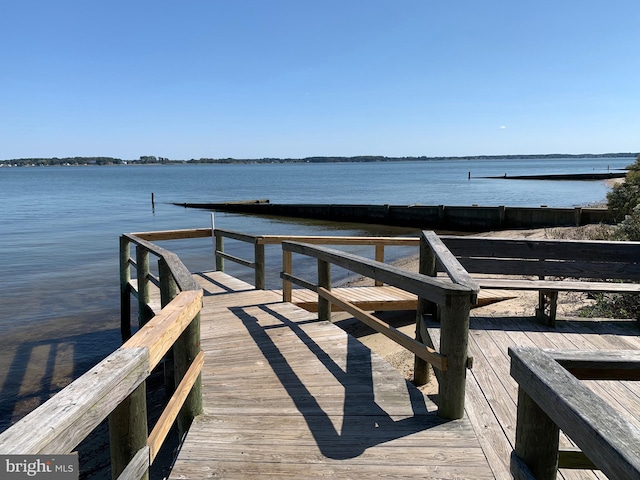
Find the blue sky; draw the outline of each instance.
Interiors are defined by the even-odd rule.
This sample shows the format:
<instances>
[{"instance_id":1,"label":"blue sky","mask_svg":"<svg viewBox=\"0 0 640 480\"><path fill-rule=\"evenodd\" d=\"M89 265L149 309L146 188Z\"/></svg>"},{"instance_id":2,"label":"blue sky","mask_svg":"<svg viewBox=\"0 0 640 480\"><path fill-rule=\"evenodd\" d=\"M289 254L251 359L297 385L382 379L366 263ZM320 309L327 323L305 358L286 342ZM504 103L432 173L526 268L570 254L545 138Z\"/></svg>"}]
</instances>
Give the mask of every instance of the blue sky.
<instances>
[{"instance_id":1,"label":"blue sky","mask_svg":"<svg viewBox=\"0 0 640 480\"><path fill-rule=\"evenodd\" d=\"M377 0L232 0L136 1L9 0L0 9L0 158L105 155L128 159L150 154L174 159L292 157L323 155L451 156L544 153L640 152L640 4L638 0L579 1Z\"/></svg>"}]
</instances>

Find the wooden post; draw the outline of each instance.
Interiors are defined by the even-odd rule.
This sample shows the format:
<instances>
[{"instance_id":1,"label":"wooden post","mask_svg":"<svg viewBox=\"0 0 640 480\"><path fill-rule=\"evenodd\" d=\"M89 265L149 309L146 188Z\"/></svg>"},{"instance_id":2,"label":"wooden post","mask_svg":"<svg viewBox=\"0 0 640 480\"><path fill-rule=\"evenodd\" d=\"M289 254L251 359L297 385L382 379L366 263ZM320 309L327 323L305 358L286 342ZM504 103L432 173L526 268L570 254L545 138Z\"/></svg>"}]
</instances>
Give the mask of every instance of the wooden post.
<instances>
[{"instance_id":1,"label":"wooden post","mask_svg":"<svg viewBox=\"0 0 640 480\"><path fill-rule=\"evenodd\" d=\"M265 244L256 243L254 246L255 280L254 284L256 289L261 290L265 289Z\"/></svg>"},{"instance_id":2,"label":"wooden post","mask_svg":"<svg viewBox=\"0 0 640 480\"><path fill-rule=\"evenodd\" d=\"M149 252L144 247L137 245L136 250L137 278L138 290L139 323L139 327L141 327L149 321L152 316L152 314L148 306L150 301L149 280L148 276L150 272L149 265Z\"/></svg>"},{"instance_id":3,"label":"wooden post","mask_svg":"<svg viewBox=\"0 0 640 480\"><path fill-rule=\"evenodd\" d=\"M447 357L447 368L439 377L439 404L438 415L447 419L459 419L464 417L464 407L466 380L466 372L468 361L468 352L469 318L471 300L470 295L455 296L447 295L446 304L440 306L441 316L440 326L441 332L440 353Z\"/></svg>"},{"instance_id":4,"label":"wooden post","mask_svg":"<svg viewBox=\"0 0 640 480\"><path fill-rule=\"evenodd\" d=\"M178 385L185 375L191 364L201 350L200 339L200 314L198 313L194 318L190 324L184 331L173 347L175 367L175 386ZM201 414L203 410L202 389L202 385L201 374L194 384L177 418L178 430L181 439L187 431L195 416Z\"/></svg>"},{"instance_id":5,"label":"wooden post","mask_svg":"<svg viewBox=\"0 0 640 480\"><path fill-rule=\"evenodd\" d=\"M130 240L126 237L121 235L120 240L120 292L121 314L121 337L123 343L131 337L131 298L130 283L131 277L129 259L130 261Z\"/></svg>"},{"instance_id":6,"label":"wooden post","mask_svg":"<svg viewBox=\"0 0 640 480\"><path fill-rule=\"evenodd\" d=\"M162 257L158 261L158 267L160 282L161 305L162 309L178 295L178 288L167 262ZM173 353L173 349L170 349L165 355L163 364L164 374L165 393L169 399L175 390L176 383L175 380L175 369Z\"/></svg>"},{"instance_id":7,"label":"wooden post","mask_svg":"<svg viewBox=\"0 0 640 480\"><path fill-rule=\"evenodd\" d=\"M224 258L220 255L217 254L217 252L224 252L224 238L222 235L215 233L215 242L216 248L215 246L216 252L215 258L216 264L216 271L224 272Z\"/></svg>"},{"instance_id":8,"label":"wooden post","mask_svg":"<svg viewBox=\"0 0 640 480\"><path fill-rule=\"evenodd\" d=\"M214 272L216 269L216 246L215 225L215 216L213 211L211 214L211 231L212 243L214 262Z\"/></svg>"},{"instance_id":9,"label":"wooden post","mask_svg":"<svg viewBox=\"0 0 640 480\"><path fill-rule=\"evenodd\" d=\"M375 247L375 259L376 261L384 263L385 256L384 253L384 244L376 244ZM384 282L377 280L375 280L375 286L382 286Z\"/></svg>"},{"instance_id":10,"label":"wooden post","mask_svg":"<svg viewBox=\"0 0 640 480\"><path fill-rule=\"evenodd\" d=\"M283 250L283 273L288 274L292 274L292 252L290 251ZM292 302L292 285L290 281L283 279L283 302Z\"/></svg>"},{"instance_id":11,"label":"wooden post","mask_svg":"<svg viewBox=\"0 0 640 480\"><path fill-rule=\"evenodd\" d=\"M329 262L318 260L318 286L331 291L331 266ZM331 303L326 299L318 295L318 319L322 321L331 321Z\"/></svg>"},{"instance_id":12,"label":"wooden post","mask_svg":"<svg viewBox=\"0 0 640 480\"><path fill-rule=\"evenodd\" d=\"M142 382L122 403L115 408L108 418L112 479L117 479L130 461L140 449L146 447L148 435L145 382ZM148 471L141 479L149 480Z\"/></svg>"},{"instance_id":13,"label":"wooden post","mask_svg":"<svg viewBox=\"0 0 640 480\"><path fill-rule=\"evenodd\" d=\"M436 276L436 258L433 252L425 240L421 235L420 244L420 254L419 273L431 276ZM421 325L424 320L424 315L428 313L433 313L436 309L436 305L420 297L418 299L416 315L416 332L415 337L417 341L424 343L421 332ZM430 380L430 368L428 363L416 355L414 358L414 376L413 383L417 385L426 385Z\"/></svg>"},{"instance_id":14,"label":"wooden post","mask_svg":"<svg viewBox=\"0 0 640 480\"><path fill-rule=\"evenodd\" d=\"M524 461L537 480L555 480L557 475L559 442L559 429L543 410L534 402L524 390L520 387L518 391L517 419L516 430L515 454Z\"/></svg>"}]
</instances>

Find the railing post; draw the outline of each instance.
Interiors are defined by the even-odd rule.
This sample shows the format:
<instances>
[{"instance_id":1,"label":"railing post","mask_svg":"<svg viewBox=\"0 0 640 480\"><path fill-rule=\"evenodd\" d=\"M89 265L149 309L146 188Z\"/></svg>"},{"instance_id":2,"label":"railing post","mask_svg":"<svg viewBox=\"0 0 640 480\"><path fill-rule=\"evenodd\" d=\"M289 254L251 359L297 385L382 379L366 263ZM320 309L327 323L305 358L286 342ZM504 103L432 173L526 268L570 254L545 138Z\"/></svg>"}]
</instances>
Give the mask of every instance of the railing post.
<instances>
[{"instance_id":1,"label":"railing post","mask_svg":"<svg viewBox=\"0 0 640 480\"><path fill-rule=\"evenodd\" d=\"M159 258L158 263L158 268L160 280L161 307L163 308L177 296L178 292L178 288L168 264L164 258ZM175 389L176 384L175 379L175 367L174 362L173 351L171 348L165 355L163 364L165 389L167 397L171 397Z\"/></svg>"},{"instance_id":2,"label":"railing post","mask_svg":"<svg viewBox=\"0 0 640 480\"><path fill-rule=\"evenodd\" d=\"M174 345L173 350L175 366L175 386L177 386L183 378L193 361L201 350L200 337L200 313L198 313L182 334ZM184 403L177 418L178 430L181 439L187 431L195 416L201 414L203 410L202 389L202 382L201 375L199 375Z\"/></svg>"},{"instance_id":3,"label":"railing post","mask_svg":"<svg viewBox=\"0 0 640 480\"><path fill-rule=\"evenodd\" d=\"M385 256L384 253L384 244L379 243L375 245L375 260L379 262L384 263ZM377 280L376 279L374 285L377 286L382 286L384 282Z\"/></svg>"},{"instance_id":4,"label":"railing post","mask_svg":"<svg viewBox=\"0 0 640 480\"><path fill-rule=\"evenodd\" d=\"M292 252L283 249L283 273L290 275L292 274ZM283 302L292 302L292 285L290 281L283 277Z\"/></svg>"},{"instance_id":5,"label":"railing post","mask_svg":"<svg viewBox=\"0 0 640 480\"><path fill-rule=\"evenodd\" d=\"M131 337L131 299L130 282L131 278L130 267L130 241L124 235L120 237L120 292L121 314L121 335L123 343Z\"/></svg>"},{"instance_id":6,"label":"railing post","mask_svg":"<svg viewBox=\"0 0 640 480\"><path fill-rule=\"evenodd\" d=\"M419 273L430 276L436 276L437 272L435 255L423 236L420 237ZM435 313L437 306L421 297L418 298L416 317L416 340L424 344L426 339L422 338L422 325L424 321L424 315L428 313ZM421 358L415 356L414 363L414 384L419 385L426 385L430 380L430 371L429 364Z\"/></svg>"},{"instance_id":7,"label":"railing post","mask_svg":"<svg viewBox=\"0 0 640 480\"><path fill-rule=\"evenodd\" d=\"M122 402L118 405L108 417L112 479L117 479L137 452L146 446L148 435L146 399L146 387L144 381ZM148 480L148 470L141 479Z\"/></svg>"},{"instance_id":8,"label":"railing post","mask_svg":"<svg viewBox=\"0 0 640 480\"><path fill-rule=\"evenodd\" d=\"M555 480L557 476L559 441L559 428L520 386L518 392L517 419L516 430L515 453L528 467L537 480Z\"/></svg>"},{"instance_id":9,"label":"railing post","mask_svg":"<svg viewBox=\"0 0 640 480\"><path fill-rule=\"evenodd\" d=\"M136 250L137 277L138 291L139 321L139 326L141 327L149 321L152 316L152 314L148 306L150 299L149 281L148 277L150 272L149 265L149 252L143 246L137 245Z\"/></svg>"},{"instance_id":10,"label":"railing post","mask_svg":"<svg viewBox=\"0 0 640 480\"><path fill-rule=\"evenodd\" d=\"M440 353L447 358L447 369L439 376L439 404L438 415L447 419L459 419L464 417L464 407L466 380L466 371L468 364L468 351L469 317L471 300L470 295L452 295L448 294L444 305L440 306L441 313L440 330L441 334L440 343Z\"/></svg>"},{"instance_id":11,"label":"railing post","mask_svg":"<svg viewBox=\"0 0 640 480\"><path fill-rule=\"evenodd\" d=\"M254 284L257 290L265 290L265 245L258 242L254 246L255 280Z\"/></svg>"},{"instance_id":12,"label":"railing post","mask_svg":"<svg viewBox=\"0 0 640 480\"><path fill-rule=\"evenodd\" d=\"M331 291L331 278L330 263L322 260L318 260L318 286ZM331 303L326 299L318 295L318 319L322 321L331 321Z\"/></svg>"},{"instance_id":13,"label":"railing post","mask_svg":"<svg viewBox=\"0 0 640 480\"><path fill-rule=\"evenodd\" d=\"M224 237L218 233L214 233L215 237L215 245L216 245L215 249L216 251L215 255L216 271L224 272L224 258L216 252L225 252L224 251Z\"/></svg>"}]
</instances>

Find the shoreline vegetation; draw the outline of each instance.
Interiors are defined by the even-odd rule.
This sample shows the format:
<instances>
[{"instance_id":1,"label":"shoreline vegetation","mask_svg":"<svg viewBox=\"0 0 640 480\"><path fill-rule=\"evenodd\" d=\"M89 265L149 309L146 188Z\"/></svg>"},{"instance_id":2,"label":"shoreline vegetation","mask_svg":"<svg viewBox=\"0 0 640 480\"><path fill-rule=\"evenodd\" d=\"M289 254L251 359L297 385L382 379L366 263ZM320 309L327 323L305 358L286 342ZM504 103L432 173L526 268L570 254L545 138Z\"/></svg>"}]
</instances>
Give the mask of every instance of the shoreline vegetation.
<instances>
[{"instance_id":1,"label":"shoreline vegetation","mask_svg":"<svg viewBox=\"0 0 640 480\"><path fill-rule=\"evenodd\" d=\"M316 156L300 158L265 158L247 159L225 158L206 158L183 160L172 160L166 157L150 156L141 156L137 159L128 160L112 157L103 156L85 157L73 157L25 158L0 160L0 167L72 166L144 165L181 164L269 164L292 163L362 163L457 160L487 160L504 159L508 160L529 159L589 158L636 158L640 153L625 152L623 153L582 154L526 154L504 155L452 156L416 156L398 157L376 156L352 156L348 157L336 156Z\"/></svg>"}]
</instances>

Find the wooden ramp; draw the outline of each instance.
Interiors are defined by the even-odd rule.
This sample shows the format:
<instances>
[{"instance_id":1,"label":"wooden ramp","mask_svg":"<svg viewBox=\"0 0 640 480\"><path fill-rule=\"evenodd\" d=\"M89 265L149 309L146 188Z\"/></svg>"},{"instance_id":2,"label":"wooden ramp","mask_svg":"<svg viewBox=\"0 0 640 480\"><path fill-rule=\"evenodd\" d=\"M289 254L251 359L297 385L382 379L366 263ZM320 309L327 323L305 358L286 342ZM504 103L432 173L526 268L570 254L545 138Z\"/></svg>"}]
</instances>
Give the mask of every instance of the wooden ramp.
<instances>
[{"instance_id":1,"label":"wooden ramp","mask_svg":"<svg viewBox=\"0 0 640 480\"><path fill-rule=\"evenodd\" d=\"M515 441L517 402L517 384L510 376L510 360L507 353L508 347L517 345L551 349L582 350L603 350L607 349L634 350L640 349L639 327L637 321L597 320L578 318L560 319L555 327L546 327L532 318L499 318L483 317L481 310L473 311L470 324L469 355L475 359L467 377L466 413L476 432L496 478L510 479L509 467L510 457ZM620 381L584 381L588 386L628 420L640 428L640 382ZM578 479L602 479L607 477L599 471L579 470L560 470L558 478L569 480ZM429 332L438 344L439 327L432 323ZM572 442L561 435L561 449L571 448Z\"/></svg>"},{"instance_id":2,"label":"wooden ramp","mask_svg":"<svg viewBox=\"0 0 640 480\"><path fill-rule=\"evenodd\" d=\"M392 286L358 286L333 288L332 292L355 305L365 311L383 311L416 310L417 302L417 296L413 294ZM318 297L316 293L307 289L293 289L292 294L292 303L311 312L317 312ZM482 289L478 295L477 304L473 307L478 307L516 297L511 291ZM332 311L341 311L337 305L332 305Z\"/></svg>"},{"instance_id":3,"label":"wooden ramp","mask_svg":"<svg viewBox=\"0 0 640 480\"><path fill-rule=\"evenodd\" d=\"M186 438L169 479L219 478L386 478L481 479L494 477L469 420L444 421L437 416L435 405L380 357L333 324L318 321L316 316L294 305L282 302L278 294L271 291L256 291L251 286L223 273L217 272L195 276L205 290L204 307L201 317L202 347L205 353L203 376L204 414L196 418Z\"/></svg>"}]
</instances>

